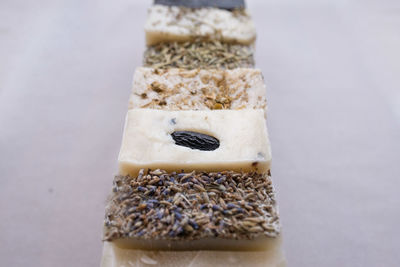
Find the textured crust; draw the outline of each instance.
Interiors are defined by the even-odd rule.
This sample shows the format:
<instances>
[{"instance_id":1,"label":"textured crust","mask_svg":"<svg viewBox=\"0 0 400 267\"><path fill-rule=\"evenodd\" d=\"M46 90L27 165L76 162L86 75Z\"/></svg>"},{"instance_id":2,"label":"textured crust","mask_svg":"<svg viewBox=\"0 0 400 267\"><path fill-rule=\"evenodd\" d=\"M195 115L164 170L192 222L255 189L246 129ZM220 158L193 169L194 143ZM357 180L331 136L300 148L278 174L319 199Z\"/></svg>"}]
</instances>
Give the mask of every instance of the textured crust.
<instances>
[{"instance_id":1,"label":"textured crust","mask_svg":"<svg viewBox=\"0 0 400 267\"><path fill-rule=\"evenodd\" d=\"M213 40L214 41L198 39L199 40L190 41L181 43L177 42L165 42L152 46L148 47L144 55L143 63L145 67L158 68L166 68L201 69L224 69L247 68L254 68L254 57L253 59L254 50L253 46L248 46L236 44L231 44Z\"/></svg>"},{"instance_id":2,"label":"textured crust","mask_svg":"<svg viewBox=\"0 0 400 267\"><path fill-rule=\"evenodd\" d=\"M279 236L280 230L279 217L276 205L271 179L267 174L247 173L239 173L228 171L213 173L197 172L185 173L170 173L160 170L151 171L146 173L142 170L137 177L123 176L116 176L112 193L106 211L104 240L109 241L121 239L133 239L138 241L129 241L121 242L137 248L152 249L145 246L150 245L157 249L185 249L183 241L200 240L207 240L211 245L207 249L231 249L250 250L265 249L267 238L274 238ZM164 248L156 241L174 241L181 242L183 246L176 248L173 243L163 242L169 246ZM207 242L194 242L200 246L192 245L192 249L207 248ZM216 245L211 243L213 239L221 239L225 240ZM240 244L240 240L247 241Z\"/></svg>"},{"instance_id":3,"label":"textured crust","mask_svg":"<svg viewBox=\"0 0 400 267\"><path fill-rule=\"evenodd\" d=\"M189 41L199 37L205 37L210 39L219 40L226 42L237 43L248 45L253 43L256 37L256 33L254 25L248 13L244 10L233 11L233 12L216 8L201 8L195 9L180 7L170 7L159 5L154 5L149 9L147 21L145 27L147 45L153 45L161 42L176 41Z\"/></svg>"},{"instance_id":4,"label":"textured crust","mask_svg":"<svg viewBox=\"0 0 400 267\"><path fill-rule=\"evenodd\" d=\"M129 102L129 109L140 108L146 108L168 110L189 110L240 109L264 109L266 112L266 100L265 95L266 89L261 71L257 69L212 70L200 70L166 69L162 70L147 68L138 68L135 73L133 83L132 93Z\"/></svg>"}]
</instances>

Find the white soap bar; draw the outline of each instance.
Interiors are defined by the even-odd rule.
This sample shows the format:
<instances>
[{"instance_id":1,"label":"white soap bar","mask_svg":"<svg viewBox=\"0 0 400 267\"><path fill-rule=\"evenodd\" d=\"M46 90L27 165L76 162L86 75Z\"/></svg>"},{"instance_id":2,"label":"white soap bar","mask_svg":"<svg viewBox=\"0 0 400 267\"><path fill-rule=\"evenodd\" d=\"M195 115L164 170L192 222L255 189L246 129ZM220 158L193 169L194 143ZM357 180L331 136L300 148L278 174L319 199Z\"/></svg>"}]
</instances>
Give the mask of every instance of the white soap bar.
<instances>
[{"instance_id":1,"label":"white soap bar","mask_svg":"<svg viewBox=\"0 0 400 267\"><path fill-rule=\"evenodd\" d=\"M140 169L163 169L169 172L182 170L189 171L217 171L228 170L249 172L253 171L262 173L268 171L270 167L271 156L270 145L263 110L240 110L166 111L147 109L134 109L128 111L119 158L119 169L121 175L137 175ZM218 148L212 151L205 151L177 145L171 135L174 131L192 131L209 135L218 139L220 143Z\"/></svg>"},{"instance_id":2,"label":"white soap bar","mask_svg":"<svg viewBox=\"0 0 400 267\"><path fill-rule=\"evenodd\" d=\"M257 69L242 68L231 70L187 70L174 68L172 69L158 70L140 67L136 69L134 76L132 92L129 103L129 108L146 108L170 110L203 110L226 109L262 109L266 110L266 88L261 71Z\"/></svg>"},{"instance_id":3,"label":"white soap bar","mask_svg":"<svg viewBox=\"0 0 400 267\"><path fill-rule=\"evenodd\" d=\"M187 41L199 37L214 39L230 42L245 44L249 44L253 43L256 37L256 33L254 25L248 13L244 10L231 11L215 8L199 8L193 9L175 6L171 7L160 5L154 5L149 9L147 21L145 25L146 37L147 44L151 45L162 42L173 41Z\"/></svg>"},{"instance_id":4,"label":"white soap bar","mask_svg":"<svg viewBox=\"0 0 400 267\"><path fill-rule=\"evenodd\" d=\"M281 239L277 238L272 240L267 250L250 252L246 251L206 251L202 250L198 251L147 251L126 249L122 249L109 242L104 243L101 267L113 267L128 266L132 267L151 266L176 267L184 267L189 266L193 267L214 266L232 266L239 267L243 266L262 267L286 267L286 261L281 246Z\"/></svg>"}]
</instances>

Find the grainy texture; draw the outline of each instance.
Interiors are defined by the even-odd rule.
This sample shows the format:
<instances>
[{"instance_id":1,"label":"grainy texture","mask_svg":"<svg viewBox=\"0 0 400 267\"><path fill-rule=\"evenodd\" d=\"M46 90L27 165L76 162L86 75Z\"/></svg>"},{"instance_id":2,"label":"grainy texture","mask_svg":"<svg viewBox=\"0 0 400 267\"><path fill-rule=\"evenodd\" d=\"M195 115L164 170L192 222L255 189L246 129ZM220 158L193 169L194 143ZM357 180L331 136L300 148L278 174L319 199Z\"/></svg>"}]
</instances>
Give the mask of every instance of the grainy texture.
<instances>
[{"instance_id":1,"label":"grainy texture","mask_svg":"<svg viewBox=\"0 0 400 267\"><path fill-rule=\"evenodd\" d=\"M162 42L173 41L189 41L201 37L233 43L237 43L249 45L255 41L256 35L255 27L249 13L244 9L239 9L231 11L215 8L205 7L207 8L194 8L178 7L174 6L170 7L161 5L153 5L148 12L148 17L145 26L147 46Z\"/></svg>"},{"instance_id":2,"label":"grainy texture","mask_svg":"<svg viewBox=\"0 0 400 267\"><path fill-rule=\"evenodd\" d=\"M266 88L262 74L260 70L256 69L212 70L204 70L196 69L192 70L176 69L163 69L137 68L134 77L132 92L129 103L129 108L146 108L170 110L203 110L226 109L262 109L266 110Z\"/></svg>"},{"instance_id":3,"label":"grainy texture","mask_svg":"<svg viewBox=\"0 0 400 267\"><path fill-rule=\"evenodd\" d=\"M205 69L223 69L246 68L254 67L254 57L253 59L254 50L253 46L226 43L218 41L204 40L198 39L196 40L182 43L176 42L170 42L162 43L148 47L144 55L144 66L155 68L173 68L194 69L198 68Z\"/></svg>"},{"instance_id":4,"label":"grainy texture","mask_svg":"<svg viewBox=\"0 0 400 267\"><path fill-rule=\"evenodd\" d=\"M278 236L280 229L279 218L275 202L275 198L270 176L266 174L246 173L237 173L230 171L215 173L167 173L161 170L150 171L146 173L142 169L138 177L122 176L115 176L113 191L106 211L104 240L111 241L118 238L129 237L140 239L167 240L193 240L211 237L230 239L253 239L261 236L272 237Z\"/></svg>"}]
</instances>

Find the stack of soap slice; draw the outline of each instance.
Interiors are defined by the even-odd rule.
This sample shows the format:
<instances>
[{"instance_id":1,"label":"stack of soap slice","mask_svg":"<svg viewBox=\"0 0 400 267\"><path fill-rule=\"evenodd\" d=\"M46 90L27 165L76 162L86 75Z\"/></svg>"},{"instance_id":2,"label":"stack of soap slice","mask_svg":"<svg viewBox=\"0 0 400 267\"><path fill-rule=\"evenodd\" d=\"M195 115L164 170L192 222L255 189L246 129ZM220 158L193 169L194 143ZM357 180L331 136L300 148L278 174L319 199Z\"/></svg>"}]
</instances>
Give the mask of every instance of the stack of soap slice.
<instances>
[{"instance_id":1,"label":"stack of soap slice","mask_svg":"<svg viewBox=\"0 0 400 267\"><path fill-rule=\"evenodd\" d=\"M215 1L177 1L158 0L150 10L146 30L148 46L144 61L147 67L138 68L135 73L119 158L119 174L115 177L112 192L107 203L104 227L103 267L156 265L161 266L285 266L285 261L282 253L279 216L270 174L271 153L266 124L266 106L265 87L261 71L252 68L252 43L255 38L254 26L244 7L244 1L219 1L215 7ZM236 52L250 51L246 59L232 57L226 50L239 48ZM197 57L196 53L209 53L216 58L217 63L205 57ZM211 50L216 46L221 50L215 54ZM182 55L180 53L187 47L191 48ZM207 3L213 3L211 8Z\"/></svg>"}]
</instances>

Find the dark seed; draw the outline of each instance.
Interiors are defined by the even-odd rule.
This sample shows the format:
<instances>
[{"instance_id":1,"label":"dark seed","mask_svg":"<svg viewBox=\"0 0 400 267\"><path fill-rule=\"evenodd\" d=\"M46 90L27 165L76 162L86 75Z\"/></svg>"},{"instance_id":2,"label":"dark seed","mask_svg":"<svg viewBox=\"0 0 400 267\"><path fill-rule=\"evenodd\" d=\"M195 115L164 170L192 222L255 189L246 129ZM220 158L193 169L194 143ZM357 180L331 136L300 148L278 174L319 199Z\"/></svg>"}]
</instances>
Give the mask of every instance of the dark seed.
<instances>
[{"instance_id":1,"label":"dark seed","mask_svg":"<svg viewBox=\"0 0 400 267\"><path fill-rule=\"evenodd\" d=\"M196 132L190 131L176 131L171 134L171 135L174 140L176 145L188 147L192 149L196 149L204 151L212 151L217 149L220 145L220 144L219 140L212 136Z\"/></svg>"}]
</instances>

